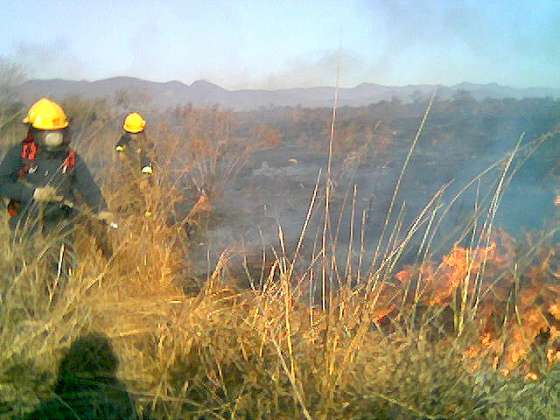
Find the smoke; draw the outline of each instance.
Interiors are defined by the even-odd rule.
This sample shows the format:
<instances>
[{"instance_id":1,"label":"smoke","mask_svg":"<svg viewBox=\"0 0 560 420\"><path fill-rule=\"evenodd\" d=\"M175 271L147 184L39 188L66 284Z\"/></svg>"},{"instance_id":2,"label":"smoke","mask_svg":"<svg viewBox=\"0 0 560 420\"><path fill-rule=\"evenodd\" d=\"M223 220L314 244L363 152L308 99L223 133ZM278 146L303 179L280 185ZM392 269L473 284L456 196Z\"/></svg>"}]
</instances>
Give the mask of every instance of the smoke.
<instances>
[{"instance_id":1,"label":"smoke","mask_svg":"<svg viewBox=\"0 0 560 420\"><path fill-rule=\"evenodd\" d=\"M557 43L559 32L557 23L560 9L550 7L549 14L544 8L537 12L531 3L506 4L498 2L485 3L483 7L477 2L455 2L437 1L411 2L400 0L390 1L378 0L363 2L364 13L369 13L372 29L380 37L376 41L376 54L371 63L371 73L392 83L419 82L450 84L466 81L491 82L519 86L530 84L540 84L542 80L560 82L560 77L550 64L554 62L560 65Z\"/></svg>"},{"instance_id":2,"label":"smoke","mask_svg":"<svg viewBox=\"0 0 560 420\"><path fill-rule=\"evenodd\" d=\"M54 74L58 78L75 79L79 79L86 76L83 63L72 53L69 41L61 38L51 43L46 43L42 44L38 43L22 42L15 47L13 52L8 58L22 67L29 78L51 78Z\"/></svg>"},{"instance_id":3,"label":"smoke","mask_svg":"<svg viewBox=\"0 0 560 420\"><path fill-rule=\"evenodd\" d=\"M155 22L147 22L138 26L138 27L128 40L129 59L130 63L124 74L128 75L153 80L162 79L161 72L166 70L162 70L161 60L159 56L162 42L162 32L160 26Z\"/></svg>"},{"instance_id":4,"label":"smoke","mask_svg":"<svg viewBox=\"0 0 560 420\"><path fill-rule=\"evenodd\" d=\"M353 82L360 79L366 68L366 62L361 56L350 50L331 50L293 58L288 61L285 69L279 72L271 74L259 83L261 87L275 89L296 87L333 86L336 82L338 72L341 79L340 81L342 85L347 85L346 81Z\"/></svg>"},{"instance_id":5,"label":"smoke","mask_svg":"<svg viewBox=\"0 0 560 420\"><path fill-rule=\"evenodd\" d=\"M22 66L13 62L10 60L0 56L0 86L6 86L13 87L18 85L24 80L25 76Z\"/></svg>"},{"instance_id":6,"label":"smoke","mask_svg":"<svg viewBox=\"0 0 560 420\"><path fill-rule=\"evenodd\" d=\"M367 75L368 63L362 55L350 49L332 49L313 52L288 58L280 70L269 73L263 72L261 76L256 76L248 69L232 70L225 74L217 74L207 78L231 89L277 89L304 88L322 86L335 86L339 73L341 87L351 87L363 81Z\"/></svg>"},{"instance_id":7,"label":"smoke","mask_svg":"<svg viewBox=\"0 0 560 420\"><path fill-rule=\"evenodd\" d=\"M354 86L362 82L396 85L422 83L495 82L513 86L540 85L544 79L548 85L560 85L560 74L556 70L560 64L558 49L560 8L545 3L536 7L530 3L474 2L379 0L356 0L344 5L327 2L319 7L302 4L295 8L287 4L249 8L229 5L149 8L139 4L125 26L121 25L114 10L108 12L91 6L91 12L96 14L95 25L82 21L83 11L79 10L79 19L69 20L68 26L44 24L41 28L59 39L48 43L28 41L25 33L13 33L9 39L20 39L13 52L14 61L23 64L31 78L87 78L129 75L161 81L175 79L190 83L197 78L209 80L230 88L283 88L334 85L340 67L341 86Z\"/></svg>"}]
</instances>

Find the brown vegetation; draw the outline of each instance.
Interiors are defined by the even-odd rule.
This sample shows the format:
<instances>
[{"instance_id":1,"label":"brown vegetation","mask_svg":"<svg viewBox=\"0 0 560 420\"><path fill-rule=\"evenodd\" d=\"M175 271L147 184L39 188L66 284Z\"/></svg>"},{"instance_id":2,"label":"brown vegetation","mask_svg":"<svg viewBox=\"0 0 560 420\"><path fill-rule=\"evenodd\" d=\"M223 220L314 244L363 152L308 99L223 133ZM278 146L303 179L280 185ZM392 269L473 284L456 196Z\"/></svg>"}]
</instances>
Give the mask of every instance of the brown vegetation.
<instances>
[{"instance_id":1,"label":"brown vegetation","mask_svg":"<svg viewBox=\"0 0 560 420\"><path fill-rule=\"evenodd\" d=\"M234 127L234 118L228 111L187 109L176 111L173 122L156 124L149 130L159 148L157 177L137 210L118 214L119 230L107 232L115 254L107 259L101 255L91 234L79 227L80 266L65 283L43 287L53 279L42 266L41 242L2 248L0 255L1 286L0 325L0 414L10 419L31 411L40 401L51 397L57 365L72 342L91 331L109 336L120 361L118 373L142 414L160 418L496 418L522 416L526 409L543 419L554 414L559 405L555 368L559 291L552 282L556 248L531 246L529 262L520 258L511 238L485 230L472 247L458 244L439 262L425 252L418 263L395 271L403 248L409 243L407 232L401 242L399 222L375 254L380 257L367 273L340 273L330 244L324 245L316 265L300 269L298 248L290 255L282 241L267 269L262 287L249 290L236 288L226 269L229 255L226 251L206 279L192 279L189 270L189 242L182 222L212 212L212 201L241 169L255 149L273 147L286 138L272 125L258 126L243 137ZM84 125L77 144L93 167L104 167L95 159L112 144L116 122L107 114L97 113L94 121ZM111 208L130 199L125 181L119 185L103 184ZM185 177L195 184L192 211L180 216L176 205L184 203ZM309 304L310 282L323 277L323 309ZM366 140L391 144L383 130ZM536 375L538 386L523 380L528 373ZM547 363L535 364L530 360L544 355ZM99 178L104 181L110 174L98 171ZM543 388L551 398L543 404ZM507 383L501 374L505 368L508 374ZM428 210L418 220L427 221ZM318 205L314 194L310 206ZM450 312L451 324L445 322Z\"/></svg>"}]
</instances>

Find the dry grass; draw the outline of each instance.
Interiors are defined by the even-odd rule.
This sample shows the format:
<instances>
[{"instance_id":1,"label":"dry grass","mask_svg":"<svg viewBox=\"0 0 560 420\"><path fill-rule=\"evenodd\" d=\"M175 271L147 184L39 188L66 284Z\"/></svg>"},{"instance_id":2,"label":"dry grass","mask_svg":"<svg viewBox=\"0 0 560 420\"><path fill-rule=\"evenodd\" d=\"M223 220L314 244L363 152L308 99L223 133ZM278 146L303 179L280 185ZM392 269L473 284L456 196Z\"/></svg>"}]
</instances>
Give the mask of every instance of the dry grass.
<instances>
[{"instance_id":1,"label":"dry grass","mask_svg":"<svg viewBox=\"0 0 560 420\"><path fill-rule=\"evenodd\" d=\"M473 371L468 351L481 335L475 316L481 305L479 293L484 269L480 254L462 264L459 277L450 275L459 300L456 305L421 305L423 296L412 280L396 294L392 287L399 259L415 234L426 239L419 263L430 264L429 242L441 208L437 193L411 227L403 227L399 216L388 215L385 238L372 253L377 259L366 272L336 271L336 250L329 240L332 221L325 219L323 244L309 267L301 269L299 246L292 255L281 244L259 290L241 290L232 286L236 280L227 277L228 253L224 254L207 280L197 284L198 292L188 294L189 278L189 244L180 220L169 220L181 198L176 165L163 164L148 196L124 185L105 184L110 207L142 197L135 209L119 215L119 230L107 232L115 253L108 259L102 256L88 230L79 227L80 266L65 285L56 289L54 300L45 285L49 278L37 248L43 243L4 246L0 254L1 290L0 323L0 417L15 418L29 412L42 401L51 397L59 363L72 342L91 331L109 336L120 362L117 374L135 401L139 414L156 418L392 418L529 418L527 414L553 419L560 407L557 369L544 366L535 382L523 379L524 372L512 370L507 380L492 366L492 355L479 355L480 366ZM488 245L496 202L490 200L490 219L479 218L467 228L481 235L472 240L472 251ZM188 168L198 167L199 174L230 174L216 169L218 160L213 149L199 162L186 162ZM322 308L309 304L309 283L322 271L324 294L318 298ZM328 209L328 188L325 201L316 198L326 189L318 183L310 208L323 201ZM445 309L454 309L455 326L447 330ZM190 219L201 218L210 207L203 198L199 214L189 214ZM498 199L508 172L507 166L496 191ZM436 282L437 276L427 279L421 276L416 281ZM148 218L143 214L146 208L153 214ZM4 238L8 236L7 228L2 225ZM301 237L308 235L306 223Z\"/></svg>"}]
</instances>

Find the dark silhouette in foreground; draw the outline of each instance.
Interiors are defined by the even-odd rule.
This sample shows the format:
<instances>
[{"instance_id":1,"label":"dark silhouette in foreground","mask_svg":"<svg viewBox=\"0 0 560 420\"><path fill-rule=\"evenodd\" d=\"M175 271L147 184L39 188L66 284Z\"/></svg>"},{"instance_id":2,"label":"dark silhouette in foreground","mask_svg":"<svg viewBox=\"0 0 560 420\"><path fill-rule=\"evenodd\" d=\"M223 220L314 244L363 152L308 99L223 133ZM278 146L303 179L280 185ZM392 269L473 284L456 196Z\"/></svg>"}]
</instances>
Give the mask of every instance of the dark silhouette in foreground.
<instances>
[{"instance_id":1,"label":"dark silhouette in foreground","mask_svg":"<svg viewBox=\"0 0 560 420\"><path fill-rule=\"evenodd\" d=\"M128 394L124 385L118 381L115 375L118 365L118 361L108 337L101 334L88 334L77 339L72 345L60 365L57 382L54 391L55 395L52 399L42 402L38 408L26 418L28 419L137 419L134 403Z\"/></svg>"}]
</instances>

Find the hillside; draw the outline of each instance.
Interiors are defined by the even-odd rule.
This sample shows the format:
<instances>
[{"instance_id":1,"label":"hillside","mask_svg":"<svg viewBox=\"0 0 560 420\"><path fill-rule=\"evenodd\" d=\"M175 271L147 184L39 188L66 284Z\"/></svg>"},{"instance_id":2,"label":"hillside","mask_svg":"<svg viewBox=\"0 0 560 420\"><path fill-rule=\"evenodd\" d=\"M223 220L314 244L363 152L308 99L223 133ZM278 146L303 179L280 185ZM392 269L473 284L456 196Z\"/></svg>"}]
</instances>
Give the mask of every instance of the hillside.
<instances>
[{"instance_id":1,"label":"hillside","mask_svg":"<svg viewBox=\"0 0 560 420\"><path fill-rule=\"evenodd\" d=\"M19 96L23 102L28 103L41 96L49 96L60 100L70 96L81 96L87 99L113 97L119 93L126 93L133 102L144 103L149 102L160 109L190 103L196 106L218 105L235 110L255 110L263 107L282 106L323 107L332 106L335 87L320 87L271 90L254 89L228 90L210 82L199 80L189 85L176 81L162 83L127 77L116 77L94 81L75 81L59 79L26 81L19 88ZM544 88L513 88L492 83L488 84L463 83L451 86L422 85L386 86L370 83L363 83L351 88L341 88L339 92L339 105L344 106L363 106L395 98L404 102L409 102L426 97L437 88L439 97L447 99L462 91L468 91L477 100L490 98L494 99L513 98L517 99L535 97L560 97L560 89Z\"/></svg>"}]
</instances>

